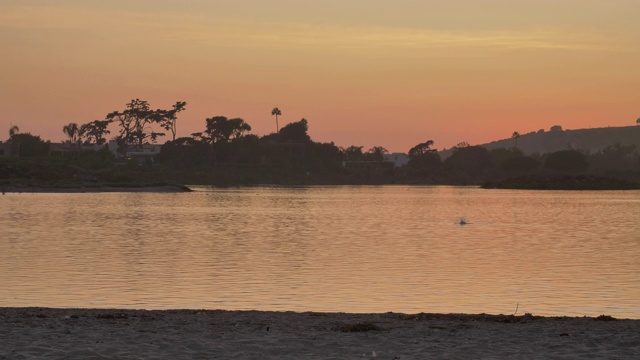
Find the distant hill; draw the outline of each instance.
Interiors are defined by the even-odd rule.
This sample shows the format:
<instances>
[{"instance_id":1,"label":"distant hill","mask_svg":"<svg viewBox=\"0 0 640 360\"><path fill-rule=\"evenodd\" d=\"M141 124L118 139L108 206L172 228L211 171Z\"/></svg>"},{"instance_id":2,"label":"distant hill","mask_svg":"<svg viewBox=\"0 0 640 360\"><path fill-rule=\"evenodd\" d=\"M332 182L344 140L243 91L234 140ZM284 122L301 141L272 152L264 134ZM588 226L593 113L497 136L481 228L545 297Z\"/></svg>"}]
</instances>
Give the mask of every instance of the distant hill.
<instances>
[{"instance_id":1,"label":"distant hill","mask_svg":"<svg viewBox=\"0 0 640 360\"><path fill-rule=\"evenodd\" d=\"M527 155L535 153L544 154L569 149L582 150L594 153L611 145L618 143L622 145L628 145L635 144L640 151L640 126L614 127L570 130L563 130L557 126L548 131L541 130L525 134L521 134L517 141L518 148ZM509 138L479 145L491 150L498 148L513 148L516 142L514 138ZM440 152L442 159L446 158L451 155L452 149Z\"/></svg>"}]
</instances>

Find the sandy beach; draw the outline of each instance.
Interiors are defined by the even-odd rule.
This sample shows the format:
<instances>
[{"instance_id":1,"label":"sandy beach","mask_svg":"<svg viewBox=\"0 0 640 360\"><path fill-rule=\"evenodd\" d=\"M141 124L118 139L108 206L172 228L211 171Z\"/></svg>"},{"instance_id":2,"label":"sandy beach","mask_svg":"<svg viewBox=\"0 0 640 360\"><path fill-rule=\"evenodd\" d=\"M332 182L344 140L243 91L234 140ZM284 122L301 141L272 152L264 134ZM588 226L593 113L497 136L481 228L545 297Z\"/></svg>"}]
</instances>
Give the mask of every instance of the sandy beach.
<instances>
[{"instance_id":1,"label":"sandy beach","mask_svg":"<svg viewBox=\"0 0 640 360\"><path fill-rule=\"evenodd\" d=\"M313 313L240 311L182 310L149 311L135 310L21 308L0 308L0 359L261 359L484 359L640 359L640 320L619 320L604 316L593 318L548 317L503 315L377 314Z\"/></svg>"}]
</instances>

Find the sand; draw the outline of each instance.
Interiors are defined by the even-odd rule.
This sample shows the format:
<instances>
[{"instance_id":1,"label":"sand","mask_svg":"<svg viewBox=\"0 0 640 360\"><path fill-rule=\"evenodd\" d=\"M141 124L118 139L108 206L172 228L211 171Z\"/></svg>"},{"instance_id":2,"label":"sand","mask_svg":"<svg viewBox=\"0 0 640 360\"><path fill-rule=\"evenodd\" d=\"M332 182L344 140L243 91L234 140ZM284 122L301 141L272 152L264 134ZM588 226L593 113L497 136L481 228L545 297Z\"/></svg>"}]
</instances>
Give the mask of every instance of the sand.
<instances>
[{"instance_id":1,"label":"sand","mask_svg":"<svg viewBox=\"0 0 640 360\"><path fill-rule=\"evenodd\" d=\"M606 317L594 318L550 318L531 316L407 314L392 313L376 314L312 313L243 311L184 310L149 311L131 310L21 308L0 308L0 359L370 359L640 359L640 320L617 320Z\"/></svg>"}]
</instances>

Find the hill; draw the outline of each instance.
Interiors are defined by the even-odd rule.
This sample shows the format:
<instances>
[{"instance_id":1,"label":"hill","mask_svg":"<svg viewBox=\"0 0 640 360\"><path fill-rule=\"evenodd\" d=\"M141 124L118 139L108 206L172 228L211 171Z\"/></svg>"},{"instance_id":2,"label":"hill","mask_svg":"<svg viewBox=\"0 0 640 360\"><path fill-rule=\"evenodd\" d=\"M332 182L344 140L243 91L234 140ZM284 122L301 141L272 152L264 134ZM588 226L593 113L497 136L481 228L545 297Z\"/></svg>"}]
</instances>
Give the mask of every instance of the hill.
<instances>
[{"instance_id":1,"label":"hill","mask_svg":"<svg viewBox=\"0 0 640 360\"><path fill-rule=\"evenodd\" d=\"M527 155L536 153L541 154L554 152L569 149L579 150L594 153L611 145L618 143L621 145L635 145L640 150L640 126L629 126L625 127L613 127L571 130L563 130L559 127L554 127L549 131L542 130L521 135L517 140L517 147ZM510 148L515 147L516 141L513 137L479 145L490 150L498 148ZM451 155L452 150L445 150L439 153L443 159Z\"/></svg>"}]
</instances>

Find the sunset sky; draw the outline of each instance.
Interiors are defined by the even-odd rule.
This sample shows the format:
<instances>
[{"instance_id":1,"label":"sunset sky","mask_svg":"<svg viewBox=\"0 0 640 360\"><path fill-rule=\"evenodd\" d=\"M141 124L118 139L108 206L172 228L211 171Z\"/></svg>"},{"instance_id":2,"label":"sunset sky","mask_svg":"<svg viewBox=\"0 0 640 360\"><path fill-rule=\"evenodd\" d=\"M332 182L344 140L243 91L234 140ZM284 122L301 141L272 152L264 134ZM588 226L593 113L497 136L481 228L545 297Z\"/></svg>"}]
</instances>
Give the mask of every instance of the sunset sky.
<instances>
[{"instance_id":1,"label":"sunset sky","mask_svg":"<svg viewBox=\"0 0 640 360\"><path fill-rule=\"evenodd\" d=\"M147 99L153 108L169 108L177 101L187 101L187 109L178 118L178 137L204 130L205 118L219 115L244 118L259 136L275 131L275 120L270 114L273 107L281 108L280 125L306 118L309 122L309 133L314 141L333 141L339 146L383 146L391 151L406 151L415 144L433 139L437 149L448 148L462 141L478 144L559 125L566 129L634 125L640 114L640 0L306 0L101 0L0 0L0 140L5 141L11 124L48 140L63 141L62 126L71 122L83 123L102 118L111 111L122 109L133 98Z\"/></svg>"}]
</instances>

